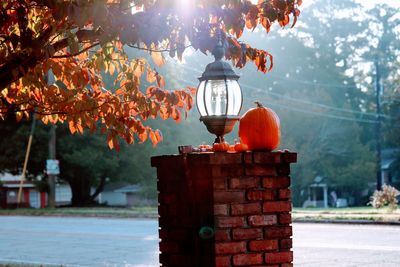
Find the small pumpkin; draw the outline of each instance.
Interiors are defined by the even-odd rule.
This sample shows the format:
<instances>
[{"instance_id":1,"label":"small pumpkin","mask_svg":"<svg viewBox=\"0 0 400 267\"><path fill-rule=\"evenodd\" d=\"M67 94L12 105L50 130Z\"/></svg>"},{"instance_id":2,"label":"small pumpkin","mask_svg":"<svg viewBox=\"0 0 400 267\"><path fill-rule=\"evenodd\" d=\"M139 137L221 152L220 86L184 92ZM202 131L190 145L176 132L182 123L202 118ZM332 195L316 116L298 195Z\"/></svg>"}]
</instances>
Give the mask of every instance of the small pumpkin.
<instances>
[{"instance_id":1,"label":"small pumpkin","mask_svg":"<svg viewBox=\"0 0 400 267\"><path fill-rule=\"evenodd\" d=\"M235 145L229 145L228 153L229 152L236 152L235 147Z\"/></svg>"},{"instance_id":2,"label":"small pumpkin","mask_svg":"<svg viewBox=\"0 0 400 267\"><path fill-rule=\"evenodd\" d=\"M236 142L234 146L235 151L240 152L244 152L248 150L248 146L245 144L240 142Z\"/></svg>"},{"instance_id":3,"label":"small pumpkin","mask_svg":"<svg viewBox=\"0 0 400 267\"><path fill-rule=\"evenodd\" d=\"M229 143L225 141L224 142L216 143L213 144L213 151L218 152L225 152L229 150Z\"/></svg>"},{"instance_id":4,"label":"small pumpkin","mask_svg":"<svg viewBox=\"0 0 400 267\"><path fill-rule=\"evenodd\" d=\"M272 109L264 107L263 105L256 101L257 107L249 110L241 117L239 125L239 136L242 142L247 145L249 150L272 150L278 147L280 140L280 121L278 116Z\"/></svg>"}]
</instances>

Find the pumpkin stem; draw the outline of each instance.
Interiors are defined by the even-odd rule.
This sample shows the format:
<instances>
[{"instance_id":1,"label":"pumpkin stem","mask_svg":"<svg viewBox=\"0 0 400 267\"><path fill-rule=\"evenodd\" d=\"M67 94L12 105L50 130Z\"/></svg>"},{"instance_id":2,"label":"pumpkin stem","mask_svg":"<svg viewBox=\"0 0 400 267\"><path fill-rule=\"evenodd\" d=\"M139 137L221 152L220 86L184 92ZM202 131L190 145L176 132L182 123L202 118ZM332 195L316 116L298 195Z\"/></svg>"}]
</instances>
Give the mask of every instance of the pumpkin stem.
<instances>
[{"instance_id":1,"label":"pumpkin stem","mask_svg":"<svg viewBox=\"0 0 400 267\"><path fill-rule=\"evenodd\" d=\"M260 102L256 101L255 104L256 104L258 108L262 108L263 106Z\"/></svg>"}]
</instances>

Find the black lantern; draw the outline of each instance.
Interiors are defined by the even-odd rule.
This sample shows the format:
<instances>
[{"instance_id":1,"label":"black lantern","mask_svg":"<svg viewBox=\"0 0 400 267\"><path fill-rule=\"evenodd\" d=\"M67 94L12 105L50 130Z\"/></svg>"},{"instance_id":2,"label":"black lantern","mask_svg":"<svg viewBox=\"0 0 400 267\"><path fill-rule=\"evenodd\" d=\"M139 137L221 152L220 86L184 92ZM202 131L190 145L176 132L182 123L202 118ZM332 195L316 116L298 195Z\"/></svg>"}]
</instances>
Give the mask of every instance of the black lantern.
<instances>
[{"instance_id":1,"label":"black lantern","mask_svg":"<svg viewBox=\"0 0 400 267\"><path fill-rule=\"evenodd\" d=\"M215 61L207 65L205 71L199 79L200 83L198 87L196 99L197 107L201 115L200 119L206 126L209 132L215 134L217 137L215 141L216 143L223 141L223 136L228 133L231 132L237 120L239 120L239 113L241 109L243 99L241 89L238 82L239 76L235 73L230 64L222 60L225 51L220 37L219 36L217 44L212 53L215 57Z\"/></svg>"}]
</instances>

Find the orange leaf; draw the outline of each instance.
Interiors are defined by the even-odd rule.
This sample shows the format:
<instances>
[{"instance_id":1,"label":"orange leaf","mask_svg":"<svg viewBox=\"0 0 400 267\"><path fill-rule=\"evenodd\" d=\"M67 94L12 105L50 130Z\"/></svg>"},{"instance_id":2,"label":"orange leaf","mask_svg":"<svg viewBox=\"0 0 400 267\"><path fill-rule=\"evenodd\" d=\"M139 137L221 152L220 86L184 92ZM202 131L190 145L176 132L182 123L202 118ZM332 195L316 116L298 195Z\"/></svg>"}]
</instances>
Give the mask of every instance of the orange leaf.
<instances>
[{"instance_id":1,"label":"orange leaf","mask_svg":"<svg viewBox=\"0 0 400 267\"><path fill-rule=\"evenodd\" d=\"M157 75L155 71L154 71L150 68L148 66L147 70L147 74L146 78L149 83L152 83L156 81L156 75Z\"/></svg>"},{"instance_id":2,"label":"orange leaf","mask_svg":"<svg viewBox=\"0 0 400 267\"><path fill-rule=\"evenodd\" d=\"M161 65L165 64L165 59L162 53L160 52L151 52L151 56L154 62L157 66L161 66Z\"/></svg>"},{"instance_id":3,"label":"orange leaf","mask_svg":"<svg viewBox=\"0 0 400 267\"><path fill-rule=\"evenodd\" d=\"M165 86L165 81L163 77L161 75L157 74L156 76L157 84L158 86L164 88Z\"/></svg>"},{"instance_id":4,"label":"orange leaf","mask_svg":"<svg viewBox=\"0 0 400 267\"><path fill-rule=\"evenodd\" d=\"M114 147L113 136L109 133L107 136L107 143L110 149L113 149Z\"/></svg>"},{"instance_id":5,"label":"orange leaf","mask_svg":"<svg viewBox=\"0 0 400 267\"><path fill-rule=\"evenodd\" d=\"M70 120L69 123L69 128L71 133L74 134L77 130L75 126L74 121Z\"/></svg>"},{"instance_id":6,"label":"orange leaf","mask_svg":"<svg viewBox=\"0 0 400 267\"><path fill-rule=\"evenodd\" d=\"M162 136L159 130L154 131L150 130L150 132L149 136L151 141L152 141L153 145L154 148L158 143L162 141Z\"/></svg>"}]
</instances>

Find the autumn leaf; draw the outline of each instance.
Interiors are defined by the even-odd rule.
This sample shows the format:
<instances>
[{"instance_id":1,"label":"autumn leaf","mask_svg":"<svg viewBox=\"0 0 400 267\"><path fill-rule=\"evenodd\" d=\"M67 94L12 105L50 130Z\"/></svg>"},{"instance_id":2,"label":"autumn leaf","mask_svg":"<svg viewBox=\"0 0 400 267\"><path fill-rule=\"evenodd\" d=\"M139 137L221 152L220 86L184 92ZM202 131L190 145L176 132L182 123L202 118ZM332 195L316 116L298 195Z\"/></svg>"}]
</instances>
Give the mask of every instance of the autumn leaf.
<instances>
[{"instance_id":1,"label":"autumn leaf","mask_svg":"<svg viewBox=\"0 0 400 267\"><path fill-rule=\"evenodd\" d=\"M73 120L70 120L68 123L70 132L73 134L77 131L76 126L75 128L75 124Z\"/></svg>"},{"instance_id":2,"label":"autumn leaf","mask_svg":"<svg viewBox=\"0 0 400 267\"><path fill-rule=\"evenodd\" d=\"M153 147L155 147L158 143L162 141L162 136L160 131L158 130L154 131L150 130L149 133L149 137L153 144Z\"/></svg>"},{"instance_id":3,"label":"autumn leaf","mask_svg":"<svg viewBox=\"0 0 400 267\"><path fill-rule=\"evenodd\" d=\"M165 64L165 59L162 53L160 52L151 52L151 56L154 62L157 66L161 66L161 65Z\"/></svg>"},{"instance_id":4,"label":"autumn leaf","mask_svg":"<svg viewBox=\"0 0 400 267\"><path fill-rule=\"evenodd\" d=\"M111 134L110 132L108 135L107 133L107 143L109 148L112 149L114 148L114 143L113 139L114 139L112 135Z\"/></svg>"}]
</instances>

